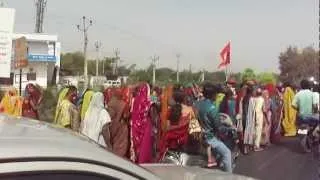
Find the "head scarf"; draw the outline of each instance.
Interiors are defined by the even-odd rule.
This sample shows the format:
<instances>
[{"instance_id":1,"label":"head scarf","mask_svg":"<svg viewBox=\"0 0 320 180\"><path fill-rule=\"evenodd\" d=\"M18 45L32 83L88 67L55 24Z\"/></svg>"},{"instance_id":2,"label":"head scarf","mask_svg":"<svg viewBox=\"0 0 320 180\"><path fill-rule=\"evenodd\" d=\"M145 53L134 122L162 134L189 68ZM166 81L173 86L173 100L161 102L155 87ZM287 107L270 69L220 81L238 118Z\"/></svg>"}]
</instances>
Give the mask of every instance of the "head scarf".
<instances>
[{"instance_id":1,"label":"head scarf","mask_svg":"<svg viewBox=\"0 0 320 180\"><path fill-rule=\"evenodd\" d=\"M22 108L22 116L34 119L39 119L39 115L38 108L41 102L40 102L42 98L41 99L42 94L40 90L40 87L38 87L33 84L29 83L26 87L25 92L25 97L23 101ZM35 105L35 109L34 107ZM34 90L31 90L32 89Z\"/></svg>"},{"instance_id":2,"label":"head scarf","mask_svg":"<svg viewBox=\"0 0 320 180\"><path fill-rule=\"evenodd\" d=\"M64 88L60 91L58 99L57 104L55 115L55 119L54 122L57 123L57 119L59 108L60 110L61 102L65 99L67 92L68 94L69 89L70 88Z\"/></svg>"},{"instance_id":3,"label":"head scarf","mask_svg":"<svg viewBox=\"0 0 320 180\"><path fill-rule=\"evenodd\" d=\"M151 133L152 129L151 121L149 115L149 111L151 106L150 93L150 89L149 85L145 83L140 85L137 92L133 102L133 106L131 114L131 120L132 118L131 125L132 144L131 151L131 158L134 162L143 163L150 162L152 157L151 149L152 149Z\"/></svg>"},{"instance_id":4,"label":"head scarf","mask_svg":"<svg viewBox=\"0 0 320 180\"><path fill-rule=\"evenodd\" d=\"M112 93L113 89L112 88L108 88L106 89L105 89L103 93L104 97L104 103L107 104L109 103L112 97Z\"/></svg>"},{"instance_id":5,"label":"head scarf","mask_svg":"<svg viewBox=\"0 0 320 180\"><path fill-rule=\"evenodd\" d=\"M34 102L38 102L41 97L41 92L39 88L40 87L38 87L35 85L31 83L27 84L25 91L27 96L33 100ZM33 91L30 90L33 89Z\"/></svg>"},{"instance_id":6,"label":"head scarf","mask_svg":"<svg viewBox=\"0 0 320 180\"><path fill-rule=\"evenodd\" d=\"M99 144L103 146L107 146L106 145L105 141L102 135L102 130L104 125L111 122L111 119L109 114L104 107L104 96L101 92L97 92L93 94L91 101L82 123L82 128L81 133L85 135Z\"/></svg>"},{"instance_id":7,"label":"head scarf","mask_svg":"<svg viewBox=\"0 0 320 180\"><path fill-rule=\"evenodd\" d=\"M270 96L271 96L275 95L276 91L276 87L272 84L269 84L265 85L265 90L267 90Z\"/></svg>"},{"instance_id":8,"label":"head scarf","mask_svg":"<svg viewBox=\"0 0 320 180\"><path fill-rule=\"evenodd\" d=\"M8 91L5 94L0 103L0 112L17 117L17 116L21 116L22 110L22 101L17 91L14 87L10 87Z\"/></svg>"},{"instance_id":9,"label":"head scarf","mask_svg":"<svg viewBox=\"0 0 320 180\"><path fill-rule=\"evenodd\" d=\"M90 90L89 90L85 92L83 96L83 100L81 108L81 112L80 117L81 115L81 122L84 119L85 115L86 111L87 112L89 105L91 101L91 99L94 93L94 91Z\"/></svg>"}]
</instances>

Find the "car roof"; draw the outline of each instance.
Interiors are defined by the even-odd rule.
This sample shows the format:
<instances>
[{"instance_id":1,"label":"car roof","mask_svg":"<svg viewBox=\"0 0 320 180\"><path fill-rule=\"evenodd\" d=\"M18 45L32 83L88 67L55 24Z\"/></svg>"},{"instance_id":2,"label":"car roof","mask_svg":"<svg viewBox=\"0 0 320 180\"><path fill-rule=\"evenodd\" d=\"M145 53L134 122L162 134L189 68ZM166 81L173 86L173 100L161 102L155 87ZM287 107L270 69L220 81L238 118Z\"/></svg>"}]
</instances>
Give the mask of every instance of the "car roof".
<instances>
[{"instance_id":1,"label":"car roof","mask_svg":"<svg viewBox=\"0 0 320 180\"><path fill-rule=\"evenodd\" d=\"M16 118L2 114L0 114L0 168L2 162L7 162L8 159L12 159L45 158L63 158L85 160L95 161L107 164L111 164L114 166L118 166L123 169L132 171L137 175L144 177L156 178L151 172L124 159L115 155L112 153L100 147L95 143L84 136L80 135L80 134L64 128L60 128L48 123L25 118Z\"/></svg>"}]
</instances>

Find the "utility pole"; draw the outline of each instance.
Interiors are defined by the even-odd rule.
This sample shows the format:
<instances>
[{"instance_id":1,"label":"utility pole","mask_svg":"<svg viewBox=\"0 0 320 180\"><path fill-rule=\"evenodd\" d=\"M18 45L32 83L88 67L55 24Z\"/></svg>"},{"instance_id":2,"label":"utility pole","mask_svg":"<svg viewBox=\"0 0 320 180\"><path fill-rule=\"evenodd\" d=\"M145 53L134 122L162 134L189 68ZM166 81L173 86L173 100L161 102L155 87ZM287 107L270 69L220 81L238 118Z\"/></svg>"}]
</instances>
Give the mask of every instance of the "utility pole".
<instances>
[{"instance_id":1,"label":"utility pole","mask_svg":"<svg viewBox=\"0 0 320 180\"><path fill-rule=\"evenodd\" d=\"M43 33L43 29L44 15L45 9L47 4L47 0L37 0L35 1L36 11L36 17L35 32L38 33Z\"/></svg>"},{"instance_id":2,"label":"utility pole","mask_svg":"<svg viewBox=\"0 0 320 180\"><path fill-rule=\"evenodd\" d=\"M178 54L180 53L176 54L177 62L177 82L178 84L180 80L179 76L179 72L180 60L180 54Z\"/></svg>"},{"instance_id":3,"label":"utility pole","mask_svg":"<svg viewBox=\"0 0 320 180\"><path fill-rule=\"evenodd\" d=\"M78 30L83 33L84 43L83 51L84 59L84 74L85 84L85 88L87 88L88 82L88 67L87 60L86 56L87 52L88 39L88 35L87 33L90 26L92 26L92 20L89 20L89 22L85 16L83 16L82 19L82 24L83 22L82 26L78 25L77 26Z\"/></svg>"},{"instance_id":4,"label":"utility pole","mask_svg":"<svg viewBox=\"0 0 320 180\"><path fill-rule=\"evenodd\" d=\"M203 69L201 81L202 82L206 81L205 80L205 69Z\"/></svg>"},{"instance_id":5,"label":"utility pole","mask_svg":"<svg viewBox=\"0 0 320 180\"><path fill-rule=\"evenodd\" d=\"M96 76L99 76L99 52L101 45L102 45L100 41L96 41L95 44L95 48L97 53L96 64Z\"/></svg>"},{"instance_id":6,"label":"utility pole","mask_svg":"<svg viewBox=\"0 0 320 180\"><path fill-rule=\"evenodd\" d=\"M152 63L153 75L153 79L152 84L155 85L156 83L156 64L159 60L159 56L153 55L155 56L151 57Z\"/></svg>"},{"instance_id":7,"label":"utility pole","mask_svg":"<svg viewBox=\"0 0 320 180\"><path fill-rule=\"evenodd\" d=\"M192 81L193 81L192 67L191 63L190 65L189 63L189 80Z\"/></svg>"},{"instance_id":8,"label":"utility pole","mask_svg":"<svg viewBox=\"0 0 320 180\"><path fill-rule=\"evenodd\" d=\"M113 73L114 75L118 73L118 62L120 58L119 57L120 52L118 48L115 48L114 51L115 56L115 60L113 64Z\"/></svg>"}]
</instances>

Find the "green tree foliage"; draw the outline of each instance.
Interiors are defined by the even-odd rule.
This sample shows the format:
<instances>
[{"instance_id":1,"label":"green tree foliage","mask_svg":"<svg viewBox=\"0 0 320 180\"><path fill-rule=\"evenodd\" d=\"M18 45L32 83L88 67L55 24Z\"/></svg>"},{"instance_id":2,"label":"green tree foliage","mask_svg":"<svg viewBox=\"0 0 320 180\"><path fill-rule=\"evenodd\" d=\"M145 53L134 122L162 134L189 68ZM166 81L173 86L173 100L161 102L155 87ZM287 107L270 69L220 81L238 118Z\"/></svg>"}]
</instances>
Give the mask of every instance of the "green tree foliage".
<instances>
[{"instance_id":1,"label":"green tree foliage","mask_svg":"<svg viewBox=\"0 0 320 180\"><path fill-rule=\"evenodd\" d=\"M297 84L303 79L308 78L312 76L319 80L319 51L317 51L313 48L311 47L307 47L301 50L295 47L290 47L284 52L280 53L279 59L280 79L282 82L289 81L293 83Z\"/></svg>"},{"instance_id":2,"label":"green tree foliage","mask_svg":"<svg viewBox=\"0 0 320 180\"><path fill-rule=\"evenodd\" d=\"M216 83L224 83L226 80L225 72L221 71L216 71L218 72L205 72L205 80L208 81Z\"/></svg>"},{"instance_id":3,"label":"green tree foliage","mask_svg":"<svg viewBox=\"0 0 320 180\"><path fill-rule=\"evenodd\" d=\"M241 79L243 83L244 82L251 80L255 80L256 79L256 75L253 69L249 68L246 68L241 75Z\"/></svg>"},{"instance_id":4,"label":"green tree foliage","mask_svg":"<svg viewBox=\"0 0 320 180\"><path fill-rule=\"evenodd\" d=\"M275 74L273 73L265 72L263 72L257 75L257 79L260 83L265 84L270 84L268 83L276 84L277 80L277 78Z\"/></svg>"},{"instance_id":5,"label":"green tree foliage","mask_svg":"<svg viewBox=\"0 0 320 180\"><path fill-rule=\"evenodd\" d=\"M83 68L84 66L84 57L82 53L80 52L74 52L76 53L71 53L61 54L61 69L65 74L66 75L82 75L84 70Z\"/></svg>"},{"instance_id":6,"label":"green tree foliage","mask_svg":"<svg viewBox=\"0 0 320 180\"><path fill-rule=\"evenodd\" d=\"M83 75L84 69L84 58L83 53L79 52L75 52L71 53L61 54L61 66L62 74L65 75ZM102 59L104 60L99 60L99 67L98 65L99 70L99 74L102 74L104 68L105 75L106 74L112 71L112 67L111 65L114 61L115 58L111 57L106 57ZM88 75L95 75L96 73L96 60L88 60ZM123 70L123 67L120 67L121 72L126 73L128 73L127 72Z\"/></svg>"}]
</instances>

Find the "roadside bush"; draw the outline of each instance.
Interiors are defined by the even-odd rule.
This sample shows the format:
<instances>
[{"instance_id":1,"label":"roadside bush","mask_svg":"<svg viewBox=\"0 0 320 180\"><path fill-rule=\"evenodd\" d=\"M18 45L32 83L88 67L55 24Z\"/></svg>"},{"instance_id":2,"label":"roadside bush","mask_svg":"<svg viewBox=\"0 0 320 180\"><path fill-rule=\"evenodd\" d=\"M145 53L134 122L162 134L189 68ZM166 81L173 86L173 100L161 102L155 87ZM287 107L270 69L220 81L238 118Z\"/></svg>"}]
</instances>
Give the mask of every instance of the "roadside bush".
<instances>
[{"instance_id":1,"label":"roadside bush","mask_svg":"<svg viewBox=\"0 0 320 180\"><path fill-rule=\"evenodd\" d=\"M40 106L39 111L39 116L40 120L48 122L53 122L55 113L56 106L58 98L57 99L58 92L57 88L54 86L50 87L46 88L48 89L43 90L43 100Z\"/></svg>"}]
</instances>

